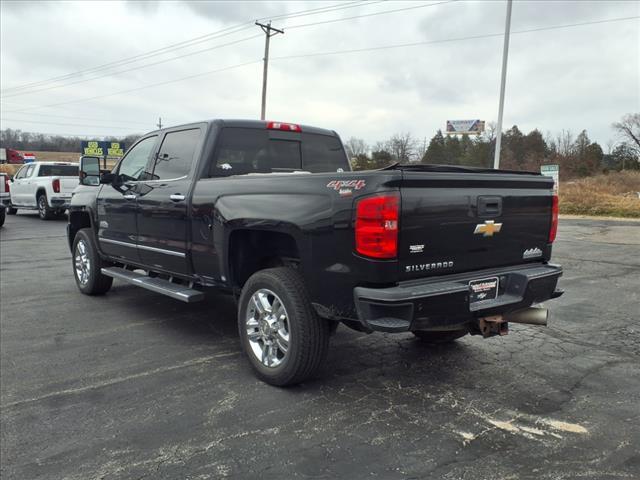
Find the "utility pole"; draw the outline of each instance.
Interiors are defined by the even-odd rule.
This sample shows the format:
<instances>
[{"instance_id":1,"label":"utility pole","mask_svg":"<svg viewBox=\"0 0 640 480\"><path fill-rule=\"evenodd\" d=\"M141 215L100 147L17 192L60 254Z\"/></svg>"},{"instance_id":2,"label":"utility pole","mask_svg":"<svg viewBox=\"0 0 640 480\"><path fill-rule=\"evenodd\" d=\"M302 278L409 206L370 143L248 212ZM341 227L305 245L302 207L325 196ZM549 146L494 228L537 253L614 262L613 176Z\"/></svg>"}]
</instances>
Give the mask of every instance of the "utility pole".
<instances>
[{"instance_id":1,"label":"utility pole","mask_svg":"<svg viewBox=\"0 0 640 480\"><path fill-rule=\"evenodd\" d=\"M161 117L159 117L157 125L158 129L162 129L162 121Z\"/></svg>"},{"instance_id":2,"label":"utility pole","mask_svg":"<svg viewBox=\"0 0 640 480\"><path fill-rule=\"evenodd\" d=\"M499 106L498 120L496 141L494 157L494 169L499 169L502 130L504 103L507 66L509 43L512 5L512 0L507 0L507 8L504 40L502 65L501 82Z\"/></svg>"},{"instance_id":3,"label":"utility pole","mask_svg":"<svg viewBox=\"0 0 640 480\"><path fill-rule=\"evenodd\" d=\"M284 35L284 31L275 28L271 26L271 21L266 25L256 21L255 24L261 27L265 34L265 50L263 62L263 77L262 92L261 115L261 120L265 120L266 106L267 75L268 71L269 50L270 38L279 33Z\"/></svg>"}]
</instances>

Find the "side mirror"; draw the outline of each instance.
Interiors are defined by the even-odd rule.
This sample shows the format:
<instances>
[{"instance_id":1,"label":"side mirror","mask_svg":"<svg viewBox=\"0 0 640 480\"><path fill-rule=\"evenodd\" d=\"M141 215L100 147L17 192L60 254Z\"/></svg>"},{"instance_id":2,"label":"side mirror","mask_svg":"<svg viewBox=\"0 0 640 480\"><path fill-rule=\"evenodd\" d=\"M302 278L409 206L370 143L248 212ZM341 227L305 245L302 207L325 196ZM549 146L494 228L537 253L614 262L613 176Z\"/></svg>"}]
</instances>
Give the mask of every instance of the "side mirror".
<instances>
[{"instance_id":1,"label":"side mirror","mask_svg":"<svg viewBox=\"0 0 640 480\"><path fill-rule=\"evenodd\" d=\"M80 158L79 179L81 185L96 186L100 184L100 158L93 156L83 156Z\"/></svg>"},{"instance_id":2,"label":"side mirror","mask_svg":"<svg viewBox=\"0 0 640 480\"><path fill-rule=\"evenodd\" d=\"M116 183L117 175L109 172L105 172L100 175L99 183L104 184L112 184Z\"/></svg>"}]
</instances>

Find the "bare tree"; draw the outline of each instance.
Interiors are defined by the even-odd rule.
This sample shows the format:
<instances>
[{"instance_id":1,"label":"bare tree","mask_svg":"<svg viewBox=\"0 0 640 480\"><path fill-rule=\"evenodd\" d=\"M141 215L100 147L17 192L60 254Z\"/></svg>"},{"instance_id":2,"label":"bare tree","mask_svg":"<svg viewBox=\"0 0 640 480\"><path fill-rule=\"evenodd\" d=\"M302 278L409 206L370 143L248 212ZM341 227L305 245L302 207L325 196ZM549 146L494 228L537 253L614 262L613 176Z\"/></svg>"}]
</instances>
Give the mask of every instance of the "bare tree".
<instances>
[{"instance_id":1,"label":"bare tree","mask_svg":"<svg viewBox=\"0 0 640 480\"><path fill-rule=\"evenodd\" d=\"M489 142L491 142L495 140L497 133L497 126L496 122L487 122L486 124L485 131L484 131L482 136Z\"/></svg>"},{"instance_id":2,"label":"bare tree","mask_svg":"<svg viewBox=\"0 0 640 480\"><path fill-rule=\"evenodd\" d=\"M391 155L400 162L408 162L414 157L416 149L416 141L409 132L405 133L395 134L388 140L388 145Z\"/></svg>"},{"instance_id":3,"label":"bare tree","mask_svg":"<svg viewBox=\"0 0 640 480\"><path fill-rule=\"evenodd\" d=\"M551 153L557 153L557 146L555 142L555 140L551 131L547 130L545 133L543 138L546 145L547 145L548 149Z\"/></svg>"},{"instance_id":4,"label":"bare tree","mask_svg":"<svg viewBox=\"0 0 640 480\"><path fill-rule=\"evenodd\" d=\"M386 151L388 152L390 147L389 146L388 142L385 142L377 141L372 150L374 152L379 152Z\"/></svg>"},{"instance_id":5,"label":"bare tree","mask_svg":"<svg viewBox=\"0 0 640 480\"><path fill-rule=\"evenodd\" d=\"M626 114L620 122L613 123L612 126L617 133L624 139L624 143L637 155L640 155L640 113Z\"/></svg>"},{"instance_id":6,"label":"bare tree","mask_svg":"<svg viewBox=\"0 0 640 480\"><path fill-rule=\"evenodd\" d=\"M555 142L556 148L558 153L565 156L568 156L572 154L574 150L574 141L573 134L568 130L563 130L557 134Z\"/></svg>"},{"instance_id":7,"label":"bare tree","mask_svg":"<svg viewBox=\"0 0 640 480\"><path fill-rule=\"evenodd\" d=\"M429 144L429 140L428 142L427 137L424 137L422 141L417 141L416 143L415 156L415 161L421 162L423 158L424 158L427 151Z\"/></svg>"},{"instance_id":8,"label":"bare tree","mask_svg":"<svg viewBox=\"0 0 640 480\"><path fill-rule=\"evenodd\" d=\"M361 155L365 155L369 152L369 147L363 139L358 138L354 137L350 137L344 144L350 159Z\"/></svg>"}]
</instances>

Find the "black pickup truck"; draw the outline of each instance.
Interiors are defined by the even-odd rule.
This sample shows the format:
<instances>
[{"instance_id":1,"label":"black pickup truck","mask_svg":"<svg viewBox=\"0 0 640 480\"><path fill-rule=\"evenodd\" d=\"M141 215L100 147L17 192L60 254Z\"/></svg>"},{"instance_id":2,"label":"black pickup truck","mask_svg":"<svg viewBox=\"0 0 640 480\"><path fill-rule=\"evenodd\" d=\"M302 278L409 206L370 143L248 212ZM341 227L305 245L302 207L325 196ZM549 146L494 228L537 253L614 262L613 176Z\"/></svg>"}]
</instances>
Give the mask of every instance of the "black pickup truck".
<instances>
[{"instance_id":1,"label":"black pickup truck","mask_svg":"<svg viewBox=\"0 0 640 480\"><path fill-rule=\"evenodd\" d=\"M136 142L111 172L100 170L98 157L81 158L80 183L72 198L67 229L76 283L82 293L93 295L107 293L114 278L187 302L202 301L206 287L233 293L238 301L238 326L242 345L258 377L274 385L291 385L310 377L325 362L330 334L339 322L360 331L411 332L426 342L448 342L469 333L487 336L507 334L509 322L547 324L547 309L530 307L563 293L555 287L563 270L549 262L557 227L558 206L552 179L538 174L451 166L395 164L377 171L352 171L339 136L334 131L285 123L241 120L216 120L153 131Z\"/></svg>"}]
</instances>

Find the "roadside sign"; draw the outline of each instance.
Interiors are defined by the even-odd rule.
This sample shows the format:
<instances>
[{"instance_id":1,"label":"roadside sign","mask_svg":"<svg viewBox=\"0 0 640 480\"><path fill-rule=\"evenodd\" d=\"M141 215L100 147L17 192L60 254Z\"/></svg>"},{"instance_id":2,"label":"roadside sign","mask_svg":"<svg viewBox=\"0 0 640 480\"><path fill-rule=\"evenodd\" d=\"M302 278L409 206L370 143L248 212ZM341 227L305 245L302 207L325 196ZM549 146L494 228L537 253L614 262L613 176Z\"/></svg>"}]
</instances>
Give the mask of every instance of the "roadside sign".
<instances>
[{"instance_id":1,"label":"roadside sign","mask_svg":"<svg viewBox=\"0 0 640 480\"><path fill-rule=\"evenodd\" d=\"M82 155L105 157L122 157L126 148L124 143L120 142L96 141L82 141L81 144Z\"/></svg>"},{"instance_id":2,"label":"roadside sign","mask_svg":"<svg viewBox=\"0 0 640 480\"><path fill-rule=\"evenodd\" d=\"M559 165L543 165L539 168L542 175L543 175L552 177L554 181L554 185L553 189L555 194L557 195L559 190Z\"/></svg>"},{"instance_id":3,"label":"roadside sign","mask_svg":"<svg viewBox=\"0 0 640 480\"><path fill-rule=\"evenodd\" d=\"M97 156L101 157L106 155L107 147L107 142L99 141L82 141L81 144L82 155Z\"/></svg>"},{"instance_id":4,"label":"roadside sign","mask_svg":"<svg viewBox=\"0 0 640 480\"><path fill-rule=\"evenodd\" d=\"M484 131L485 127L485 121L477 119L471 120L447 120L446 125L446 133L449 134L474 135L478 135Z\"/></svg>"},{"instance_id":5,"label":"roadside sign","mask_svg":"<svg viewBox=\"0 0 640 480\"><path fill-rule=\"evenodd\" d=\"M107 156L114 157L122 157L126 149L124 143L118 142L105 142L107 145Z\"/></svg>"}]
</instances>

